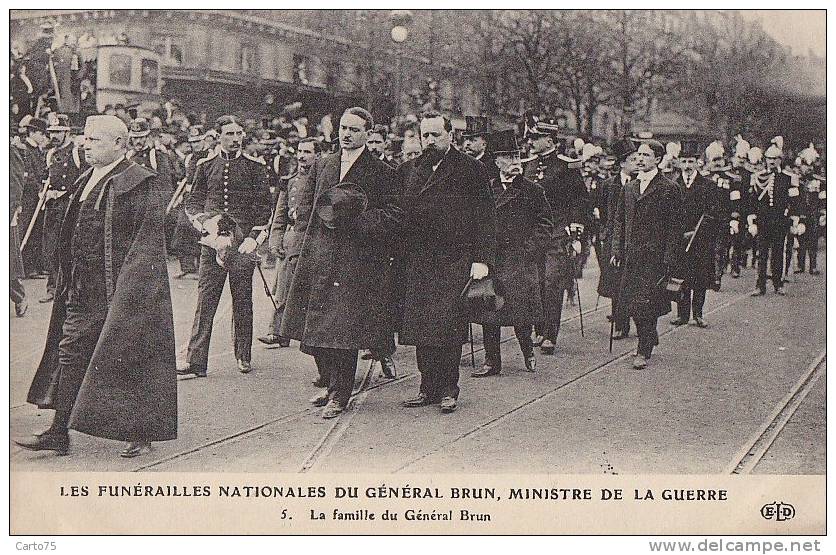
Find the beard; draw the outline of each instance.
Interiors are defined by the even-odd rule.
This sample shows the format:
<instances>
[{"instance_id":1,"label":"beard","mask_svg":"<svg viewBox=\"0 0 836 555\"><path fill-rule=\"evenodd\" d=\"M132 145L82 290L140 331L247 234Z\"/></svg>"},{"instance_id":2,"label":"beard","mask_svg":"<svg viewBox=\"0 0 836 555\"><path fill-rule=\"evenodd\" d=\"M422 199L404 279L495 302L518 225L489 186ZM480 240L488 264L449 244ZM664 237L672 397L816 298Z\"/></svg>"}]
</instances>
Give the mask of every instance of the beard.
<instances>
[{"instance_id":1,"label":"beard","mask_svg":"<svg viewBox=\"0 0 836 555\"><path fill-rule=\"evenodd\" d=\"M423 154L425 157L425 163L432 167L441 161L445 153L444 151L440 150L437 146L433 145L429 145L423 150Z\"/></svg>"}]
</instances>

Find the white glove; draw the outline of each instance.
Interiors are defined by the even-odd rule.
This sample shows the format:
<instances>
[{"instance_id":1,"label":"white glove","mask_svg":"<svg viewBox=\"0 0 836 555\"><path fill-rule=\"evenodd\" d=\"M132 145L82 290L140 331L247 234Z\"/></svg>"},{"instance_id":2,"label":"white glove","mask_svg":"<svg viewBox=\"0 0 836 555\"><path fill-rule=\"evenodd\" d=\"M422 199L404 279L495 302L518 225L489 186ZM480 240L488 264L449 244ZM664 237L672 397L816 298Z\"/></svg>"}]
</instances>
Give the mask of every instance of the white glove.
<instances>
[{"instance_id":1,"label":"white glove","mask_svg":"<svg viewBox=\"0 0 836 555\"><path fill-rule=\"evenodd\" d=\"M581 241L575 240L571 242L572 249L574 250L575 254L580 254L582 249Z\"/></svg>"},{"instance_id":2,"label":"white glove","mask_svg":"<svg viewBox=\"0 0 836 555\"><path fill-rule=\"evenodd\" d=\"M793 235L799 235L798 226L796 225L791 225L789 232Z\"/></svg>"},{"instance_id":3,"label":"white glove","mask_svg":"<svg viewBox=\"0 0 836 555\"><path fill-rule=\"evenodd\" d=\"M202 224L198 221L195 222L200 226L198 230L212 236L217 235L218 231L218 224L221 217L220 213L216 216L206 219Z\"/></svg>"},{"instance_id":4,"label":"white glove","mask_svg":"<svg viewBox=\"0 0 836 555\"><path fill-rule=\"evenodd\" d=\"M797 235L803 235L806 231L806 225L803 223L799 223L799 225L797 227Z\"/></svg>"},{"instance_id":5,"label":"white glove","mask_svg":"<svg viewBox=\"0 0 836 555\"><path fill-rule=\"evenodd\" d=\"M798 216L791 216L792 225L793 227L797 227L800 221L800 217Z\"/></svg>"},{"instance_id":6,"label":"white glove","mask_svg":"<svg viewBox=\"0 0 836 555\"><path fill-rule=\"evenodd\" d=\"M754 237L757 235L758 229L756 224L750 224L747 229L750 235Z\"/></svg>"},{"instance_id":7,"label":"white glove","mask_svg":"<svg viewBox=\"0 0 836 555\"><path fill-rule=\"evenodd\" d=\"M489 270L488 266L486 264L478 262L473 262L471 268L470 273L470 277L476 280L482 279L488 276Z\"/></svg>"},{"instance_id":8,"label":"white glove","mask_svg":"<svg viewBox=\"0 0 836 555\"><path fill-rule=\"evenodd\" d=\"M819 225L822 226L826 226L826 216L827 215L823 214L819 217Z\"/></svg>"},{"instance_id":9,"label":"white glove","mask_svg":"<svg viewBox=\"0 0 836 555\"><path fill-rule=\"evenodd\" d=\"M747 216L747 222L749 226L755 225L756 215L753 215L755 214Z\"/></svg>"},{"instance_id":10,"label":"white glove","mask_svg":"<svg viewBox=\"0 0 836 555\"><path fill-rule=\"evenodd\" d=\"M254 252L258 246L256 240L250 237L246 237L242 242L238 249L238 252L244 254L250 254Z\"/></svg>"},{"instance_id":11,"label":"white glove","mask_svg":"<svg viewBox=\"0 0 836 555\"><path fill-rule=\"evenodd\" d=\"M736 220L730 220L729 224L730 226L730 230L731 234L738 234L739 232L739 222Z\"/></svg>"},{"instance_id":12,"label":"white glove","mask_svg":"<svg viewBox=\"0 0 836 555\"><path fill-rule=\"evenodd\" d=\"M600 211L598 207L594 207L593 210L593 215L595 219L600 219Z\"/></svg>"}]
</instances>

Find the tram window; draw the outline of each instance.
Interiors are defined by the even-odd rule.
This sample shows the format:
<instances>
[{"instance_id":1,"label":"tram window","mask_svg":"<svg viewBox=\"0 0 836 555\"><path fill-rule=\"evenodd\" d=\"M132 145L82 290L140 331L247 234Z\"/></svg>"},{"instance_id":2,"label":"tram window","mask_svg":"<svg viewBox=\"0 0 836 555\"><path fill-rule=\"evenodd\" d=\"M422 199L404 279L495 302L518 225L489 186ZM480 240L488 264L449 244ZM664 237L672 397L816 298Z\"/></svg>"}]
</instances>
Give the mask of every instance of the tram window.
<instances>
[{"instance_id":1,"label":"tram window","mask_svg":"<svg viewBox=\"0 0 836 555\"><path fill-rule=\"evenodd\" d=\"M130 56L119 54L112 54L110 57L109 78L111 84L129 87L131 83L131 60Z\"/></svg>"},{"instance_id":2,"label":"tram window","mask_svg":"<svg viewBox=\"0 0 836 555\"><path fill-rule=\"evenodd\" d=\"M158 84L159 72L157 60L143 59L141 62L141 80L140 87L144 90L156 90Z\"/></svg>"}]
</instances>

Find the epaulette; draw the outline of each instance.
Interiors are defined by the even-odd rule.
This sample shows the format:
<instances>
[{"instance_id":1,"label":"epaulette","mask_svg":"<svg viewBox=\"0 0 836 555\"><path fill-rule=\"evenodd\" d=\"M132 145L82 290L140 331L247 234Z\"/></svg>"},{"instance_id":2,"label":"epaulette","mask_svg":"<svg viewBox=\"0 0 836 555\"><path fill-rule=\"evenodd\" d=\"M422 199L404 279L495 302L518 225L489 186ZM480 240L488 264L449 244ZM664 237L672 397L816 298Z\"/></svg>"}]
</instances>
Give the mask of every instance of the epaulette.
<instances>
[{"instance_id":1,"label":"epaulette","mask_svg":"<svg viewBox=\"0 0 836 555\"><path fill-rule=\"evenodd\" d=\"M261 158L254 157L249 154L245 152L242 152L243 157L247 158L247 159L260 164L266 166L266 162Z\"/></svg>"},{"instance_id":2,"label":"epaulette","mask_svg":"<svg viewBox=\"0 0 836 555\"><path fill-rule=\"evenodd\" d=\"M208 153L205 157L200 159L196 162L195 167L196 167L205 162L213 159L218 156L218 151L216 150L212 150L214 151Z\"/></svg>"},{"instance_id":3,"label":"epaulette","mask_svg":"<svg viewBox=\"0 0 836 555\"><path fill-rule=\"evenodd\" d=\"M528 158L521 159L521 163L525 163L533 161L537 159L539 157L536 155L534 155Z\"/></svg>"},{"instance_id":4,"label":"epaulette","mask_svg":"<svg viewBox=\"0 0 836 555\"><path fill-rule=\"evenodd\" d=\"M742 177L738 174L729 171L725 171L724 174L734 181L738 182L742 181Z\"/></svg>"}]
</instances>

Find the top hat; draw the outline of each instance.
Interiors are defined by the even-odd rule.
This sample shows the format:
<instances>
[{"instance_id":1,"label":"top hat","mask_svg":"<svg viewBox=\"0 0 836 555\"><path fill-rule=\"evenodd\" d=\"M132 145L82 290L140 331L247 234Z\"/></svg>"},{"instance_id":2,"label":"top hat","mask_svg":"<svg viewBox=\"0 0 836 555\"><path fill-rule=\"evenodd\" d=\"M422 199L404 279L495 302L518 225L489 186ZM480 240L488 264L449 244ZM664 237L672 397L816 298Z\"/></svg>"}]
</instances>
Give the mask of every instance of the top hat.
<instances>
[{"instance_id":1,"label":"top hat","mask_svg":"<svg viewBox=\"0 0 836 555\"><path fill-rule=\"evenodd\" d=\"M698 141L682 141L682 147L679 154L678 158L700 158L703 151L701 146Z\"/></svg>"},{"instance_id":2,"label":"top hat","mask_svg":"<svg viewBox=\"0 0 836 555\"><path fill-rule=\"evenodd\" d=\"M490 146L490 150L495 154L510 154L519 153L520 149L517 142L515 133L513 129L509 129L505 130L499 131L493 133L488 136L488 143Z\"/></svg>"},{"instance_id":3,"label":"top hat","mask_svg":"<svg viewBox=\"0 0 836 555\"><path fill-rule=\"evenodd\" d=\"M611 149L612 153L616 158L619 163L625 160L628 156L636 151L636 146L634 142L626 139L619 139L612 144Z\"/></svg>"},{"instance_id":4,"label":"top hat","mask_svg":"<svg viewBox=\"0 0 836 555\"><path fill-rule=\"evenodd\" d=\"M143 118L136 118L130 122L129 129L129 137L144 137L150 134L150 125L147 119Z\"/></svg>"},{"instance_id":5,"label":"top hat","mask_svg":"<svg viewBox=\"0 0 836 555\"><path fill-rule=\"evenodd\" d=\"M66 114L61 114L51 113L49 119L49 124L46 131L70 131L71 127L70 126L69 118Z\"/></svg>"},{"instance_id":6,"label":"top hat","mask_svg":"<svg viewBox=\"0 0 836 555\"><path fill-rule=\"evenodd\" d=\"M470 278L460 296L463 307L464 313L472 318L479 319L488 314L497 312L502 309L505 303L504 290L501 283L490 276L478 280Z\"/></svg>"},{"instance_id":7,"label":"top hat","mask_svg":"<svg viewBox=\"0 0 836 555\"><path fill-rule=\"evenodd\" d=\"M368 198L361 186L351 182L342 182L322 193L317 200L317 214L328 229L335 229L344 227L366 209L368 205Z\"/></svg>"},{"instance_id":8,"label":"top hat","mask_svg":"<svg viewBox=\"0 0 836 555\"><path fill-rule=\"evenodd\" d=\"M461 134L462 138L472 138L488 135L488 118L484 116L465 116L466 128Z\"/></svg>"}]
</instances>

